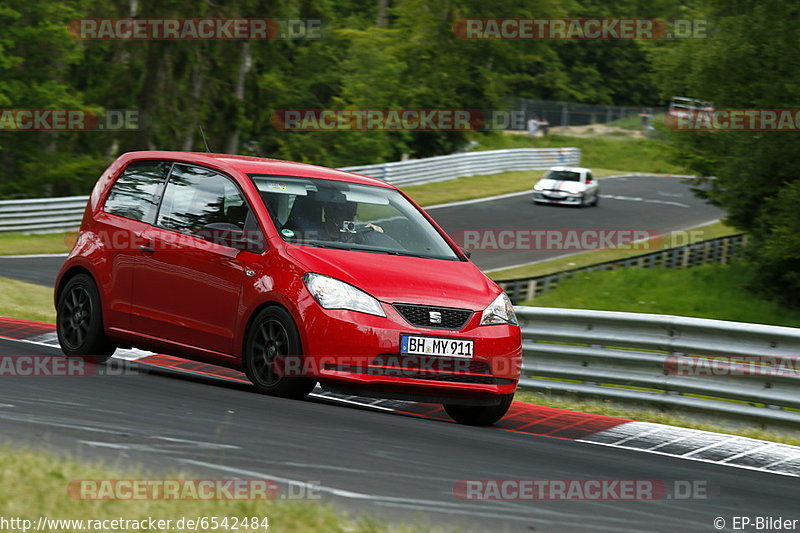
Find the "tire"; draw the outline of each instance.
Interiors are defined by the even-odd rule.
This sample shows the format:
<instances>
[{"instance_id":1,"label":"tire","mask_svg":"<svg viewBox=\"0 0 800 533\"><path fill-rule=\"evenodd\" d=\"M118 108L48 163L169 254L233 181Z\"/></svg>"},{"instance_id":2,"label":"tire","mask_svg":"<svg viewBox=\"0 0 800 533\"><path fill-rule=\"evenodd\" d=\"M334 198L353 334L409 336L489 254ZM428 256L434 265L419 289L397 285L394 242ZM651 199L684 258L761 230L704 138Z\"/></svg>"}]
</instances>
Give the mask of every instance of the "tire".
<instances>
[{"instance_id":1,"label":"tire","mask_svg":"<svg viewBox=\"0 0 800 533\"><path fill-rule=\"evenodd\" d=\"M591 205L595 207L599 205L599 194L596 193L594 199L593 203Z\"/></svg>"},{"instance_id":2,"label":"tire","mask_svg":"<svg viewBox=\"0 0 800 533\"><path fill-rule=\"evenodd\" d=\"M102 305L97 287L93 279L85 274L78 274L69 280L61 292L57 305L57 336L63 353L68 356L89 356L99 363L107 361L116 350L116 345L105 336L102 313Z\"/></svg>"},{"instance_id":3,"label":"tire","mask_svg":"<svg viewBox=\"0 0 800 533\"><path fill-rule=\"evenodd\" d=\"M488 406L470 406L447 404L444 405L444 409L452 419L461 424L475 426L489 426L500 420L507 412L513 401L513 393L502 397L501 401L498 405Z\"/></svg>"},{"instance_id":4,"label":"tire","mask_svg":"<svg viewBox=\"0 0 800 533\"><path fill-rule=\"evenodd\" d=\"M287 356L301 356L302 354L298 332L291 315L281 307L273 306L260 311L250 326L246 337L243 354L243 364L246 375L259 393L287 398L302 399L310 393L316 385L316 380L307 377L287 376L284 364Z\"/></svg>"}]
</instances>

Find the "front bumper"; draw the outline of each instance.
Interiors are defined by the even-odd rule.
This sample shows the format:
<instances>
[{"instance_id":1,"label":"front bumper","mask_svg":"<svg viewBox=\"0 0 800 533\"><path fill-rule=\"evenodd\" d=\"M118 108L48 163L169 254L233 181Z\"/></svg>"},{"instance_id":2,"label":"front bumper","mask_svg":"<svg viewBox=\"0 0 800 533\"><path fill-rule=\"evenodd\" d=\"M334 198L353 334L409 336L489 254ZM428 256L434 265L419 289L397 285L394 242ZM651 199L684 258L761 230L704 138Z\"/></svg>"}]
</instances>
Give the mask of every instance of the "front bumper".
<instances>
[{"instance_id":1,"label":"front bumper","mask_svg":"<svg viewBox=\"0 0 800 533\"><path fill-rule=\"evenodd\" d=\"M424 328L411 325L390 305L382 304L386 318L345 310L324 310L314 301L305 312L304 358L311 374L327 388L386 398L412 399L436 402L492 403L497 401L498 396L513 393L519 380L522 357L520 328L516 326L506 325L479 326L481 312L474 313L465 326L459 331L435 328ZM474 356L469 358L400 355L400 337L404 334L474 340Z\"/></svg>"},{"instance_id":2,"label":"front bumper","mask_svg":"<svg viewBox=\"0 0 800 533\"><path fill-rule=\"evenodd\" d=\"M580 204L583 199L583 195L570 195L558 196L546 193L538 192L534 192L532 198L535 203L563 204L574 205Z\"/></svg>"}]
</instances>

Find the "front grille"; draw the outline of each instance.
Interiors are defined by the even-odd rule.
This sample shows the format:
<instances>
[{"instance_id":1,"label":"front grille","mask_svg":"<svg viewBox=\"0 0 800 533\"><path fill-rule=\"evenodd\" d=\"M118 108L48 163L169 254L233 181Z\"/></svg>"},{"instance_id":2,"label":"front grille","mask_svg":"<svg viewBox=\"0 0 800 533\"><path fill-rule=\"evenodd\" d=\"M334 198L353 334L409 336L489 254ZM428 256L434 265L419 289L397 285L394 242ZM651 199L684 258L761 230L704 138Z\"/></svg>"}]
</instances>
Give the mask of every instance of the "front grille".
<instances>
[{"instance_id":1,"label":"front grille","mask_svg":"<svg viewBox=\"0 0 800 533\"><path fill-rule=\"evenodd\" d=\"M461 330L473 314L472 310L430 306L397 303L392 305L410 324L422 327L455 330Z\"/></svg>"}]
</instances>

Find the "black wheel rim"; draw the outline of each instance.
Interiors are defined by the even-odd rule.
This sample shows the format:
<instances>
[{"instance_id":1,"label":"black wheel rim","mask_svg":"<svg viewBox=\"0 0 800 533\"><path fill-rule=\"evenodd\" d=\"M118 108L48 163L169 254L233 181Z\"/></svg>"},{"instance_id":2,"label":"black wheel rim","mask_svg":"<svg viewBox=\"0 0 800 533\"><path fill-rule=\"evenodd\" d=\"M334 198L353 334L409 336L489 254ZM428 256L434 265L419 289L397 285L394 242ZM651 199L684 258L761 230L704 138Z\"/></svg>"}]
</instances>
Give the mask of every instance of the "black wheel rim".
<instances>
[{"instance_id":1,"label":"black wheel rim","mask_svg":"<svg viewBox=\"0 0 800 533\"><path fill-rule=\"evenodd\" d=\"M60 321L61 332L66 343L69 347L75 349L81 347L89 333L92 319L92 310L91 299L87 290L83 287L78 286L71 289L64 299L62 306L62 310Z\"/></svg>"},{"instance_id":2,"label":"black wheel rim","mask_svg":"<svg viewBox=\"0 0 800 533\"><path fill-rule=\"evenodd\" d=\"M285 327L280 321L272 319L264 322L259 326L254 337L252 349L254 372L260 383L267 386L276 385L284 375L282 363L288 354L289 344L289 337Z\"/></svg>"}]
</instances>

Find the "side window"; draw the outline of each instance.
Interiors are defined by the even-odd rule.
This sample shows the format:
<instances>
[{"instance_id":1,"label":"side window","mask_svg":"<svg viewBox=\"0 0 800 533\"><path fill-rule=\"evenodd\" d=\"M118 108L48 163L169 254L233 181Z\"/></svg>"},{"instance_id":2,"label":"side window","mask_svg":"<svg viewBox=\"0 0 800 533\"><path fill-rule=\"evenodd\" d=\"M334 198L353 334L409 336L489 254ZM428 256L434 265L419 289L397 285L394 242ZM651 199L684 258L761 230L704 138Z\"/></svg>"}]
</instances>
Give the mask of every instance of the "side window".
<instances>
[{"instance_id":1,"label":"side window","mask_svg":"<svg viewBox=\"0 0 800 533\"><path fill-rule=\"evenodd\" d=\"M160 188L172 163L161 161L140 161L131 163L124 171L113 186L106 200L104 208L105 212L123 217L153 224L157 208L157 195Z\"/></svg>"},{"instance_id":2,"label":"side window","mask_svg":"<svg viewBox=\"0 0 800 533\"><path fill-rule=\"evenodd\" d=\"M199 235L207 225L225 223L244 230L249 211L248 205L235 185L226 176L205 168L176 164L166 186L158 218L157 225L178 232Z\"/></svg>"}]
</instances>

